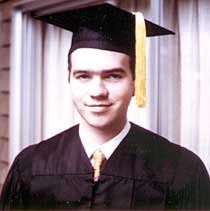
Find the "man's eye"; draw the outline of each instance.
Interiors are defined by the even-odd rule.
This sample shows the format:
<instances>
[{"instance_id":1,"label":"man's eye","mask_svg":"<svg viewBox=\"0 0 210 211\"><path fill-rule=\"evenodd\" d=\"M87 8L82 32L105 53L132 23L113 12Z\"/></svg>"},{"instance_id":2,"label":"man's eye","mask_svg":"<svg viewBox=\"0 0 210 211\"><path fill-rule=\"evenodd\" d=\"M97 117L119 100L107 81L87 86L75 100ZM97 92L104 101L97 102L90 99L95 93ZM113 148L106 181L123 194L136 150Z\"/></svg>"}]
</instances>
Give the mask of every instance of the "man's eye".
<instances>
[{"instance_id":1,"label":"man's eye","mask_svg":"<svg viewBox=\"0 0 210 211\"><path fill-rule=\"evenodd\" d=\"M106 78L110 80L118 80L122 78L122 75L118 74L110 74L109 76L108 74Z\"/></svg>"},{"instance_id":2,"label":"man's eye","mask_svg":"<svg viewBox=\"0 0 210 211\"><path fill-rule=\"evenodd\" d=\"M87 74L78 74L80 75L76 75L76 79L81 80L86 80L90 79L90 76Z\"/></svg>"}]
</instances>

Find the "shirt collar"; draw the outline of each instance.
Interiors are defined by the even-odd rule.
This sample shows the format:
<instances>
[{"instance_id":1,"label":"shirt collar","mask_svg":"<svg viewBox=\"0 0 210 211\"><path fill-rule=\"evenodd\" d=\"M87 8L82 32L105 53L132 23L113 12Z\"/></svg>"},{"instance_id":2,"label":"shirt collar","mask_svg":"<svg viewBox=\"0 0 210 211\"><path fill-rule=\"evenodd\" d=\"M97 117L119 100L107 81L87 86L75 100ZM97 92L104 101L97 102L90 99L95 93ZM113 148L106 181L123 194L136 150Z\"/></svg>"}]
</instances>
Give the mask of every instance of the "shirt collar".
<instances>
[{"instance_id":1,"label":"shirt collar","mask_svg":"<svg viewBox=\"0 0 210 211\"><path fill-rule=\"evenodd\" d=\"M89 138L87 136L85 132L85 129L81 127L79 127L79 135L84 148L88 157L91 158L91 157L95 150L99 148L103 153L105 155L106 159L109 159L112 154L128 133L131 127L130 123L127 121L124 127L121 131L121 132L111 139L103 144L99 145Z\"/></svg>"}]
</instances>

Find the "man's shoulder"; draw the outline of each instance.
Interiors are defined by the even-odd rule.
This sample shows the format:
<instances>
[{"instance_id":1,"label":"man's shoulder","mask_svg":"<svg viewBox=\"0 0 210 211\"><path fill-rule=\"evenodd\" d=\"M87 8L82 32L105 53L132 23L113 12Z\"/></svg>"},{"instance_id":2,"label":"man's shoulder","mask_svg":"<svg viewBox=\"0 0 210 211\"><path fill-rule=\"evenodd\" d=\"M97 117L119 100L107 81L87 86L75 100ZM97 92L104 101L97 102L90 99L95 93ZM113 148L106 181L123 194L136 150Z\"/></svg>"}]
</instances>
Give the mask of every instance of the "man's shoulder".
<instances>
[{"instance_id":1,"label":"man's shoulder","mask_svg":"<svg viewBox=\"0 0 210 211\"><path fill-rule=\"evenodd\" d=\"M62 144L65 144L65 142L70 142L72 139L77 138L78 138L78 131L79 125L75 125L61 132L56 134L49 138L43 140L37 144L36 144L33 146L37 149L48 150Z\"/></svg>"},{"instance_id":2,"label":"man's shoulder","mask_svg":"<svg viewBox=\"0 0 210 211\"><path fill-rule=\"evenodd\" d=\"M156 133L142 127L133 123L131 123L132 127L131 132L132 139L134 143L135 143L141 147L148 149L148 151L153 152L158 151L158 152L163 154L166 153L168 154L168 152L174 154L179 154L177 155L183 154L187 157L189 156L191 159L199 157L194 153L188 149L178 144L174 143L170 141L166 138Z\"/></svg>"},{"instance_id":3,"label":"man's shoulder","mask_svg":"<svg viewBox=\"0 0 210 211\"><path fill-rule=\"evenodd\" d=\"M78 125L76 125L72 127L55 135L36 144L31 145L23 149L17 156L15 160L15 163L18 163L17 162L21 164L20 167L26 165L31 165L32 162L35 158L40 157L40 158L43 157L50 156L50 154L55 153L55 152L61 150L62 152L62 148L65 148L67 143L71 143L72 140L77 138L78 140Z\"/></svg>"},{"instance_id":4,"label":"man's shoulder","mask_svg":"<svg viewBox=\"0 0 210 211\"><path fill-rule=\"evenodd\" d=\"M181 177L185 175L188 177L192 177L200 171L207 171L203 163L199 157L195 153L188 149L184 147L177 144L171 142L167 139L155 133L132 123L131 137L132 141L129 143L133 143L136 147L135 151L138 153L143 154L144 157L149 166L154 169L161 173L165 171L168 176L171 174L171 176L178 175ZM179 174L176 173L179 172Z\"/></svg>"},{"instance_id":5,"label":"man's shoulder","mask_svg":"<svg viewBox=\"0 0 210 211\"><path fill-rule=\"evenodd\" d=\"M131 123L131 129L129 135L129 139L133 140L130 142L138 147L142 147L140 148L145 149L145 152L157 151L157 149L160 153L163 149L163 152L167 152L168 150L172 151L177 152L183 149L184 151L184 148L176 144L171 142L166 138L156 133L142 127L133 123Z\"/></svg>"}]
</instances>

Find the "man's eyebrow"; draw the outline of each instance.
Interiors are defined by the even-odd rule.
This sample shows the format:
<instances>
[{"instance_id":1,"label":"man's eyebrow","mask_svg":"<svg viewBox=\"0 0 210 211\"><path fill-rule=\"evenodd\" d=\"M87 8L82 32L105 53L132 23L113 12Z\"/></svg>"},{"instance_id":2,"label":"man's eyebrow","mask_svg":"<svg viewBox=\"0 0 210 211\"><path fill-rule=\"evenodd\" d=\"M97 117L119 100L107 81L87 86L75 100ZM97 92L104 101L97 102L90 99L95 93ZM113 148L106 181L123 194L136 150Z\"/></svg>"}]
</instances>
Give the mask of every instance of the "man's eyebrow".
<instances>
[{"instance_id":1,"label":"man's eyebrow","mask_svg":"<svg viewBox=\"0 0 210 211\"><path fill-rule=\"evenodd\" d=\"M72 70L73 75L77 74L90 73L92 71L88 70Z\"/></svg>"},{"instance_id":2,"label":"man's eyebrow","mask_svg":"<svg viewBox=\"0 0 210 211\"><path fill-rule=\"evenodd\" d=\"M125 73L125 69L121 68L114 68L110 69L102 71L102 72L107 73L117 72L121 73Z\"/></svg>"},{"instance_id":3,"label":"man's eyebrow","mask_svg":"<svg viewBox=\"0 0 210 211\"><path fill-rule=\"evenodd\" d=\"M75 70L71 71L73 72L73 75L80 74L98 74L96 73L101 74L107 74L115 72L116 73L125 73L125 70L122 68L112 68L112 69L96 70L97 71L91 70L86 69L88 70Z\"/></svg>"}]
</instances>

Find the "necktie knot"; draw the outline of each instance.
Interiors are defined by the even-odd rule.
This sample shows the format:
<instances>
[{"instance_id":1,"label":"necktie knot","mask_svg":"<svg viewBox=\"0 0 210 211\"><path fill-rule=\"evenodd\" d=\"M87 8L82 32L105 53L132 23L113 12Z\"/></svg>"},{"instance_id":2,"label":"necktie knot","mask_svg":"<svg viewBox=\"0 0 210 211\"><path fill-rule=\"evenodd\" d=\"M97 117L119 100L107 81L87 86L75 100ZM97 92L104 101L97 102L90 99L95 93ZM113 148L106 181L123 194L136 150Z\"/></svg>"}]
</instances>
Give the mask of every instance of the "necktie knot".
<instances>
[{"instance_id":1,"label":"necktie knot","mask_svg":"<svg viewBox=\"0 0 210 211\"><path fill-rule=\"evenodd\" d=\"M94 169L94 180L95 182L99 180L98 179L100 174L100 169L102 164L105 159L105 157L103 153L102 153L100 149L98 149L93 153Z\"/></svg>"}]
</instances>

